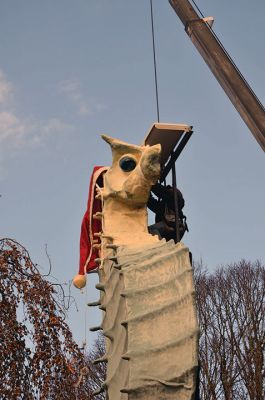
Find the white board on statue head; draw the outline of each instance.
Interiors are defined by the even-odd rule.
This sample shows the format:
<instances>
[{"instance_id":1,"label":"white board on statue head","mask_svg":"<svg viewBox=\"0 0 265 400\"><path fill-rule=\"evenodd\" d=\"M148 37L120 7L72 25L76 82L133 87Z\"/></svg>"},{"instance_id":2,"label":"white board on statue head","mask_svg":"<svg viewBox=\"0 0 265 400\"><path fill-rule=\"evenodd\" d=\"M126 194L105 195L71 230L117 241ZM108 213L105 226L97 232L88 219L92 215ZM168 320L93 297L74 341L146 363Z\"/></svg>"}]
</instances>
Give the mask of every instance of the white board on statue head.
<instances>
[{"instance_id":1,"label":"white board on statue head","mask_svg":"<svg viewBox=\"0 0 265 400\"><path fill-rule=\"evenodd\" d=\"M154 123L151 127L144 140L143 145L150 145L161 144L162 151L161 152L161 165L165 165L171 154L183 135L184 134L192 132L192 126L184 124L157 123Z\"/></svg>"}]
</instances>

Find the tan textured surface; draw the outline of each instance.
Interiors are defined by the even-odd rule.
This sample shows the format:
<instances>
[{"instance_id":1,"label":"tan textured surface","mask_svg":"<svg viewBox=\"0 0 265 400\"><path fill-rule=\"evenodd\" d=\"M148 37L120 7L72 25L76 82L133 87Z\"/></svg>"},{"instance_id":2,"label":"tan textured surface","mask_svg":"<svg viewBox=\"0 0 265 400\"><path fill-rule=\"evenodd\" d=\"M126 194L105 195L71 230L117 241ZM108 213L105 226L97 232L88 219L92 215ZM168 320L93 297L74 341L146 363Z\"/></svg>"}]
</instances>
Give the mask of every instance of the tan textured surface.
<instances>
[{"instance_id":1,"label":"tan textured surface","mask_svg":"<svg viewBox=\"0 0 265 400\"><path fill-rule=\"evenodd\" d=\"M151 186L159 176L159 146L136 146L127 144L105 136L106 141L111 145L113 156L113 165L104 177L104 187L101 193L103 204L102 268L100 272L101 308L105 310L101 327L106 338L107 380L103 386L107 391L107 400L134 400L163 399L192 400L194 396L196 377L198 346L198 329L195 312L194 287L188 249L181 243L176 245L173 241L167 242L149 234L147 228L146 202L148 198ZM138 165L132 172L126 173L120 170L119 161L124 154L133 156Z\"/></svg>"},{"instance_id":2,"label":"tan textured surface","mask_svg":"<svg viewBox=\"0 0 265 400\"><path fill-rule=\"evenodd\" d=\"M112 264L110 277L105 276L105 296L106 314L101 327L114 335L108 350L108 371L107 382L110 400L131 399L192 399L194 393L197 362L197 347L198 329L195 312L193 282L188 250L183 244L176 245L172 242L160 241L158 245L147 246L129 250L125 247L117 248L117 261L120 266L120 270L115 269ZM128 391L128 395L119 393L122 388Z\"/></svg>"},{"instance_id":3,"label":"tan textured surface","mask_svg":"<svg viewBox=\"0 0 265 400\"><path fill-rule=\"evenodd\" d=\"M123 282L120 278L119 271L113 268L113 263L106 261L104 268L100 273L100 280L104 285L105 292L102 292L101 300L102 304L107 309L104 313L102 324L103 333L106 337L106 355L108 359L107 371L108 399L124 400L128 398L126 394L123 394L119 391L126 385L128 373L128 368L127 361L122 359L122 354L127 350L127 333L125 328L120 324L126 317L126 313L125 300L119 295L123 290Z\"/></svg>"},{"instance_id":4,"label":"tan textured surface","mask_svg":"<svg viewBox=\"0 0 265 400\"><path fill-rule=\"evenodd\" d=\"M146 204L148 200L151 186L157 181L160 173L160 145L152 146L140 146L132 145L104 136L104 139L110 144L112 149L113 161L112 165L104 177L104 187L101 193L104 201L103 214L103 226L104 234L113 237L112 242L116 244L122 244L130 246L134 246L140 243L158 242L157 237L149 235L147 228L147 215ZM136 168L130 172L126 172L122 171L119 165L119 161L124 156L131 156L137 163Z\"/></svg>"}]
</instances>

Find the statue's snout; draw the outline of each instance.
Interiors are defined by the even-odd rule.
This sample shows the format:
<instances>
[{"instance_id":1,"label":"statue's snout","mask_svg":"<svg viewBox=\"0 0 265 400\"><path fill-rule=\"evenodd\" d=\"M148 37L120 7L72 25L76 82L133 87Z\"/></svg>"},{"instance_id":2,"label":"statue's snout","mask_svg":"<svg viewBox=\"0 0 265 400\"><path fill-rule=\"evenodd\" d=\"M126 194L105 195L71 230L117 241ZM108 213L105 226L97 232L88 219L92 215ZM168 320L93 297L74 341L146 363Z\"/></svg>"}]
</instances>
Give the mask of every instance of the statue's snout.
<instances>
[{"instance_id":1,"label":"statue's snout","mask_svg":"<svg viewBox=\"0 0 265 400\"><path fill-rule=\"evenodd\" d=\"M150 181L151 185L155 184L159 178L160 174L160 163L161 145L157 144L146 149L146 150L141 160L140 165L143 174L146 180Z\"/></svg>"}]
</instances>

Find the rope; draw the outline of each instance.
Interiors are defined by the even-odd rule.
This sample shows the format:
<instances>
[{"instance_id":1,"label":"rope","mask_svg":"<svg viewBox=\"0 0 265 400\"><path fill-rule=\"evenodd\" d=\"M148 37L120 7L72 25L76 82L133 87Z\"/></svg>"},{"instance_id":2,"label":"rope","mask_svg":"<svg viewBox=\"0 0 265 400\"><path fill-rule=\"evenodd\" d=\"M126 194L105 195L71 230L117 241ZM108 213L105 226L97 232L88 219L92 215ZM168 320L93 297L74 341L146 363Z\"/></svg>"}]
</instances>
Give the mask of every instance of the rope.
<instances>
[{"instance_id":1,"label":"rope","mask_svg":"<svg viewBox=\"0 0 265 400\"><path fill-rule=\"evenodd\" d=\"M84 295L85 299L85 303L84 318L84 333L83 350L84 354L86 353L87 347L87 317L88 305L87 307L88 300L87 283L87 281L84 292L82 289L81 293Z\"/></svg>"},{"instance_id":2,"label":"rope","mask_svg":"<svg viewBox=\"0 0 265 400\"><path fill-rule=\"evenodd\" d=\"M85 292L85 302L86 300L85 308L86 306L85 313L85 353L87 350L87 319L88 305L87 307L88 299L88 290L87 285L86 283Z\"/></svg>"},{"instance_id":3,"label":"rope","mask_svg":"<svg viewBox=\"0 0 265 400\"><path fill-rule=\"evenodd\" d=\"M159 109L158 90L157 73L156 60L155 41L154 29L153 12L153 7L152 0L150 0L150 5L151 19L152 37L153 54L154 72L155 84L156 102L157 115L157 119L158 123L160 120L159 113Z\"/></svg>"},{"instance_id":4,"label":"rope","mask_svg":"<svg viewBox=\"0 0 265 400\"><path fill-rule=\"evenodd\" d=\"M201 16L203 19L204 17L204 15L203 14L195 2L196 1L191 0L193 4Z\"/></svg>"}]
</instances>

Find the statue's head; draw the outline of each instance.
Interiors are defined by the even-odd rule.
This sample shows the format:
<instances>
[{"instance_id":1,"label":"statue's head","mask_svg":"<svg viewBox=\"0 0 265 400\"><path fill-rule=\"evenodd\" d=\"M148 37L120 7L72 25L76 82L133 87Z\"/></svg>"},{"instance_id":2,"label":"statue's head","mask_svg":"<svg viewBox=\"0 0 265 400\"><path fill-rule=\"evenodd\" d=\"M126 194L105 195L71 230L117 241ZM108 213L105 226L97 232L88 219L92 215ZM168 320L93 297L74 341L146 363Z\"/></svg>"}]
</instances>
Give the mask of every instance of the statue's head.
<instances>
[{"instance_id":1,"label":"statue's head","mask_svg":"<svg viewBox=\"0 0 265 400\"><path fill-rule=\"evenodd\" d=\"M148 146L140 146L129 144L102 134L102 138L111 146L113 159L112 164L105 176L104 185L104 198L113 197L132 205L141 206L147 203L149 196L151 186L157 182L160 174L160 157L161 147L160 145Z\"/></svg>"}]
</instances>

